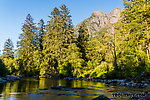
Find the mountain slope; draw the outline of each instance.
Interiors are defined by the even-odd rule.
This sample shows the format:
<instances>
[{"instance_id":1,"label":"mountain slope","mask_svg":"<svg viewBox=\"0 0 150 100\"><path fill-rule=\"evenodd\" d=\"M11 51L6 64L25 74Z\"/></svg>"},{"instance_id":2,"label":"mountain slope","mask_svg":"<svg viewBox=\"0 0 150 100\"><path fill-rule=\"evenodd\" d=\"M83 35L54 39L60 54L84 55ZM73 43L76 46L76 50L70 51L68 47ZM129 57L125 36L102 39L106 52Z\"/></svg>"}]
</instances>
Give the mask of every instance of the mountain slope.
<instances>
[{"instance_id":1,"label":"mountain slope","mask_svg":"<svg viewBox=\"0 0 150 100\"><path fill-rule=\"evenodd\" d=\"M106 13L106 14L101 11L97 11L93 12L91 16L83 21L85 22L85 23L88 29L89 33L89 35L93 35L91 34L101 30L102 29L106 27L108 27L112 28L112 24L116 23L118 20L120 16L121 9L120 8L116 8L114 9L113 10L113 11L109 13ZM78 34L78 32L79 26L80 26L82 22L81 23L77 25L74 29L75 29L75 34L79 35ZM108 31L110 31L109 28Z\"/></svg>"}]
</instances>

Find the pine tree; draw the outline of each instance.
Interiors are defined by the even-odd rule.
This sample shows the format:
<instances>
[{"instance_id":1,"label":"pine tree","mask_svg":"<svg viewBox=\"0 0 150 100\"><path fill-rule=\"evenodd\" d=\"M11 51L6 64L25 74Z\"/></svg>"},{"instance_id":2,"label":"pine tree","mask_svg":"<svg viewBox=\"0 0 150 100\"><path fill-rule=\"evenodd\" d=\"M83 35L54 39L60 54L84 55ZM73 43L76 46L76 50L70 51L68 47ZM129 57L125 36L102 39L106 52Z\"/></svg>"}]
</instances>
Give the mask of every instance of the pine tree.
<instances>
[{"instance_id":1,"label":"pine tree","mask_svg":"<svg viewBox=\"0 0 150 100\"><path fill-rule=\"evenodd\" d=\"M77 38L77 45L79 48L79 52L83 53L82 54L81 58L85 60L86 61L87 61L86 52L86 48L88 43L87 42L89 41L89 37L88 30L84 22L83 21L78 31L79 33L78 37Z\"/></svg>"},{"instance_id":2,"label":"pine tree","mask_svg":"<svg viewBox=\"0 0 150 100\"><path fill-rule=\"evenodd\" d=\"M25 22L22 28L23 33L21 35L19 39L21 40L19 41L18 42L18 58L21 59L22 59L23 66L19 66L22 67L23 67L22 70L24 74L29 74L27 75L34 73L33 62L33 55L34 51L38 48L36 38L37 36L36 31L36 27L34 22L33 24L33 19L29 13L26 18Z\"/></svg>"},{"instance_id":3,"label":"pine tree","mask_svg":"<svg viewBox=\"0 0 150 100\"><path fill-rule=\"evenodd\" d=\"M73 75L71 76L78 77L83 77L83 69L82 71L83 67L84 62L85 63L84 59L81 58L82 54L79 52L79 48L77 47L76 43L71 43L68 48L67 57L67 61L66 59L67 63L71 64L71 66L67 66L69 67L67 69L72 72L70 76ZM71 70L69 70L70 67Z\"/></svg>"},{"instance_id":4,"label":"pine tree","mask_svg":"<svg viewBox=\"0 0 150 100\"><path fill-rule=\"evenodd\" d=\"M52 24L55 22L55 24L58 24L58 15L60 14L59 9L55 7L53 10L53 12L51 12L51 15L53 15L53 17L51 16L48 17L52 19L49 21L48 20L48 25L46 25L46 31L44 36L43 49L43 55L44 53L43 61L41 65L42 65L42 68L40 72L40 75L48 75L46 74L53 76L51 75L55 75L57 72L57 68L58 66L56 58L54 56L54 49L57 42L54 42L58 40L54 38L56 38L55 34L58 32L53 33L55 30L55 26L59 26L57 25ZM51 20L55 18L55 21L53 21Z\"/></svg>"},{"instance_id":5,"label":"pine tree","mask_svg":"<svg viewBox=\"0 0 150 100\"><path fill-rule=\"evenodd\" d=\"M40 50L42 51L43 49L43 43L44 39L43 41L44 37L45 29L44 20L42 18L38 24L38 29L37 27L38 32L37 37L37 42Z\"/></svg>"},{"instance_id":6,"label":"pine tree","mask_svg":"<svg viewBox=\"0 0 150 100\"><path fill-rule=\"evenodd\" d=\"M2 59L5 66L9 72L9 74L11 74L15 71L15 67L13 63L14 63L14 58L15 60L14 55L14 48L13 50L14 47L12 42L11 39L7 39L5 43L4 44L3 57L3 59Z\"/></svg>"},{"instance_id":7,"label":"pine tree","mask_svg":"<svg viewBox=\"0 0 150 100\"><path fill-rule=\"evenodd\" d=\"M4 43L3 56L5 58L14 58L14 48L13 43L11 39L7 39L5 43Z\"/></svg>"},{"instance_id":8,"label":"pine tree","mask_svg":"<svg viewBox=\"0 0 150 100\"><path fill-rule=\"evenodd\" d=\"M44 40L45 28L44 21L42 18L38 24L37 32L36 37L36 44L37 48L35 52L34 50L33 57L33 63L32 67L34 68L35 71L36 69L35 74L38 75L40 74L40 71L42 68L43 67L41 63L43 62L43 56L44 58L43 51L43 46Z\"/></svg>"},{"instance_id":9,"label":"pine tree","mask_svg":"<svg viewBox=\"0 0 150 100\"><path fill-rule=\"evenodd\" d=\"M51 11L51 16L48 16L52 19L49 22L49 23L46 28L46 32L44 36L44 44L43 42L44 48L44 61L43 66L47 66L46 67L47 72L54 72L50 74L57 73L58 73L58 66L62 65L66 60L67 58L67 54L69 45L73 42L73 27L72 22L70 16L71 18L71 16L68 9L65 5L62 5L59 10L56 6L52 12Z\"/></svg>"}]
</instances>

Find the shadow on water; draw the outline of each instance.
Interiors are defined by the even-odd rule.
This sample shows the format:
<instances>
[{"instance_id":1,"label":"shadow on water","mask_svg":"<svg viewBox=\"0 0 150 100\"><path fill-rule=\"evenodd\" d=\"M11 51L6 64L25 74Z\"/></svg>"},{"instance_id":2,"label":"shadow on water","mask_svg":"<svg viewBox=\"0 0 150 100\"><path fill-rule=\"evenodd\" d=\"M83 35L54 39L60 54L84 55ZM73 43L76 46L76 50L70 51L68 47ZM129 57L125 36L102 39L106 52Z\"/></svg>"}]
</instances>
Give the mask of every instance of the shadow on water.
<instances>
[{"instance_id":1,"label":"shadow on water","mask_svg":"<svg viewBox=\"0 0 150 100\"><path fill-rule=\"evenodd\" d=\"M146 91L146 89L133 89L125 87L120 87L107 85L103 83L97 82L88 81L78 80L59 80L40 78L42 79L38 80L35 78L22 78L24 79L13 82L2 84L0 84L0 99L22 100L28 100L32 99L37 100L79 100L77 99L84 100L90 100L102 94L103 94L110 98L113 98L112 94L117 92L118 93L128 93L126 92L132 93ZM128 100L130 98L124 98L124 100ZM120 99L120 100L122 99L118 98L116 99Z\"/></svg>"}]
</instances>

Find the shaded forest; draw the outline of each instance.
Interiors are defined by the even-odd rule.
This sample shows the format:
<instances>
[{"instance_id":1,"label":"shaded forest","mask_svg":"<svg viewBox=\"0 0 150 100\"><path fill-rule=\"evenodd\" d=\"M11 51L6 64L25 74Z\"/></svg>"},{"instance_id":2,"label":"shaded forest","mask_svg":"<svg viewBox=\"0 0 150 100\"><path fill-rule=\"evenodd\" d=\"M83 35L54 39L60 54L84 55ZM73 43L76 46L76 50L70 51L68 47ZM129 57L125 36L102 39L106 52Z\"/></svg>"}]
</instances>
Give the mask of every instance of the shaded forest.
<instances>
[{"instance_id":1,"label":"shaded forest","mask_svg":"<svg viewBox=\"0 0 150 100\"><path fill-rule=\"evenodd\" d=\"M99 33L100 35L93 37L89 35L87 27L83 21L78 31L79 34L75 34L73 24L71 18L70 12L67 7L63 4L60 8L55 7L49 16L49 20L46 25L42 19L36 24L30 14L27 15L23 26L22 27L22 34L20 34L19 40L17 44L18 50L14 51L14 47L11 39L6 40L4 44L3 54L0 59L0 76L4 76L8 74L13 75L37 76L52 77L79 77L102 78L119 78L138 77L143 72L150 73L150 0L124 0L124 7L121 12L121 16L118 22L111 25L113 26L112 33L106 33L105 29ZM17 57L14 56L14 52L17 52Z\"/></svg>"}]
</instances>

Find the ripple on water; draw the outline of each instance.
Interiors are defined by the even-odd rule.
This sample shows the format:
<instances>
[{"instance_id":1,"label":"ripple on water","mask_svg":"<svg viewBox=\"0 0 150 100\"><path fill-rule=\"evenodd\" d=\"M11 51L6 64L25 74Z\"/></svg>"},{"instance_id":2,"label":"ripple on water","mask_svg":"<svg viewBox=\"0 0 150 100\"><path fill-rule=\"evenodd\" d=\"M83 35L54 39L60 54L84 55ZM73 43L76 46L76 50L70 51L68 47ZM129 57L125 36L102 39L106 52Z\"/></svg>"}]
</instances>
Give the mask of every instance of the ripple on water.
<instances>
[{"instance_id":1,"label":"ripple on water","mask_svg":"<svg viewBox=\"0 0 150 100\"><path fill-rule=\"evenodd\" d=\"M118 100L118 97L113 97L112 93L113 94L131 94L140 93L148 90L143 89L139 89L131 88L121 86L112 86L108 85L108 86L104 84L99 82L95 82L80 80L76 81L76 80L69 81L65 80L61 80L49 79L41 78L41 80L36 81L35 78L24 78L24 79L17 81L9 83L3 84L0 87L1 89L0 100L2 99L9 100L31 100L49 100L49 98L51 98L50 100L79 100L77 99L84 100L91 100L96 97L103 94L104 95L110 98L117 98ZM129 95L127 98L125 96L125 100L128 100ZM57 88L54 89L53 89L50 87L55 87Z\"/></svg>"},{"instance_id":2,"label":"ripple on water","mask_svg":"<svg viewBox=\"0 0 150 100\"><path fill-rule=\"evenodd\" d=\"M11 93L6 93L9 95L14 95L23 94L18 92L13 92Z\"/></svg>"}]
</instances>

